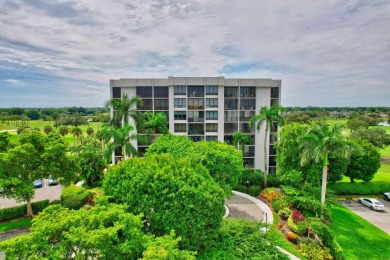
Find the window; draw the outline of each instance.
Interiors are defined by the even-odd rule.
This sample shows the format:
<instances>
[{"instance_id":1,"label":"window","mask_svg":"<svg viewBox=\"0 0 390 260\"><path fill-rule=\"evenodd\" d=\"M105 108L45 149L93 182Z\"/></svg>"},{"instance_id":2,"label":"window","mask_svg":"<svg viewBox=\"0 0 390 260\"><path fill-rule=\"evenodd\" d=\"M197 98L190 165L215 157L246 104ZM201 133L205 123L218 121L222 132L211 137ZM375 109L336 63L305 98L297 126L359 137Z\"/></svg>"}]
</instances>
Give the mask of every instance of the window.
<instances>
[{"instance_id":1,"label":"window","mask_svg":"<svg viewBox=\"0 0 390 260\"><path fill-rule=\"evenodd\" d=\"M269 156L269 165L270 167L275 166L276 166L276 157L274 156Z\"/></svg>"},{"instance_id":2,"label":"window","mask_svg":"<svg viewBox=\"0 0 390 260\"><path fill-rule=\"evenodd\" d=\"M137 109L142 110L153 110L153 100L151 99L143 99L143 105L141 106L142 105L137 105Z\"/></svg>"},{"instance_id":3,"label":"window","mask_svg":"<svg viewBox=\"0 0 390 260\"><path fill-rule=\"evenodd\" d=\"M218 120L218 111L206 111L206 119L209 120Z\"/></svg>"},{"instance_id":4,"label":"window","mask_svg":"<svg viewBox=\"0 0 390 260\"><path fill-rule=\"evenodd\" d=\"M269 145L269 155L276 155L276 150L274 146L275 145Z\"/></svg>"},{"instance_id":5,"label":"window","mask_svg":"<svg viewBox=\"0 0 390 260\"><path fill-rule=\"evenodd\" d=\"M204 122L204 112L202 111L188 111L188 122Z\"/></svg>"},{"instance_id":6,"label":"window","mask_svg":"<svg viewBox=\"0 0 390 260\"><path fill-rule=\"evenodd\" d=\"M168 87L154 87L154 97L157 98L168 98Z\"/></svg>"},{"instance_id":7,"label":"window","mask_svg":"<svg viewBox=\"0 0 390 260\"><path fill-rule=\"evenodd\" d=\"M278 105L278 99L271 99L271 106L274 105Z\"/></svg>"},{"instance_id":8,"label":"window","mask_svg":"<svg viewBox=\"0 0 390 260\"><path fill-rule=\"evenodd\" d=\"M276 174L276 167L269 167L268 172L269 170L269 174Z\"/></svg>"},{"instance_id":9,"label":"window","mask_svg":"<svg viewBox=\"0 0 390 260\"><path fill-rule=\"evenodd\" d=\"M177 132L186 132L186 124L181 123L177 123L175 124L174 125L174 131Z\"/></svg>"},{"instance_id":10,"label":"window","mask_svg":"<svg viewBox=\"0 0 390 260\"><path fill-rule=\"evenodd\" d=\"M233 136L231 135L224 135L224 142L228 144L232 144L233 142Z\"/></svg>"},{"instance_id":11,"label":"window","mask_svg":"<svg viewBox=\"0 0 390 260\"><path fill-rule=\"evenodd\" d=\"M141 86L137 86L136 89L136 95L141 97L144 98L152 98L152 87Z\"/></svg>"},{"instance_id":12,"label":"window","mask_svg":"<svg viewBox=\"0 0 390 260\"><path fill-rule=\"evenodd\" d=\"M203 135L204 133L204 124L188 124L188 135Z\"/></svg>"},{"instance_id":13,"label":"window","mask_svg":"<svg viewBox=\"0 0 390 260\"><path fill-rule=\"evenodd\" d=\"M279 88L277 87L272 87L271 90L271 98L279 98Z\"/></svg>"},{"instance_id":14,"label":"window","mask_svg":"<svg viewBox=\"0 0 390 260\"><path fill-rule=\"evenodd\" d=\"M225 104L224 109L227 110L237 110L238 106L238 100L236 99L225 99Z\"/></svg>"},{"instance_id":15,"label":"window","mask_svg":"<svg viewBox=\"0 0 390 260\"><path fill-rule=\"evenodd\" d=\"M227 133L234 133L238 131L238 124L236 123L225 123L224 126L224 132Z\"/></svg>"},{"instance_id":16,"label":"window","mask_svg":"<svg viewBox=\"0 0 390 260\"><path fill-rule=\"evenodd\" d=\"M243 158L243 162L244 166L246 166L250 168L253 168L254 166L254 159L252 158Z\"/></svg>"},{"instance_id":17,"label":"window","mask_svg":"<svg viewBox=\"0 0 390 260\"><path fill-rule=\"evenodd\" d=\"M189 139L195 142L204 140L204 136L189 136Z\"/></svg>"},{"instance_id":18,"label":"window","mask_svg":"<svg viewBox=\"0 0 390 260\"><path fill-rule=\"evenodd\" d=\"M246 146L245 149L243 157L254 157L255 151L255 147L253 146Z\"/></svg>"},{"instance_id":19,"label":"window","mask_svg":"<svg viewBox=\"0 0 390 260\"><path fill-rule=\"evenodd\" d=\"M191 97L204 97L204 86L188 86L188 96Z\"/></svg>"},{"instance_id":20,"label":"window","mask_svg":"<svg viewBox=\"0 0 390 260\"><path fill-rule=\"evenodd\" d=\"M254 111L240 111L240 121L249 121L251 117L253 117L255 113Z\"/></svg>"},{"instance_id":21,"label":"window","mask_svg":"<svg viewBox=\"0 0 390 260\"><path fill-rule=\"evenodd\" d=\"M206 86L206 95L218 95L218 86L214 85L210 86Z\"/></svg>"},{"instance_id":22,"label":"window","mask_svg":"<svg viewBox=\"0 0 390 260\"><path fill-rule=\"evenodd\" d=\"M224 94L224 97L238 97L238 87L225 87L224 92L225 90Z\"/></svg>"},{"instance_id":23,"label":"window","mask_svg":"<svg viewBox=\"0 0 390 260\"><path fill-rule=\"evenodd\" d=\"M169 108L169 100L167 99L155 99L154 102L155 110L168 110Z\"/></svg>"},{"instance_id":24,"label":"window","mask_svg":"<svg viewBox=\"0 0 390 260\"><path fill-rule=\"evenodd\" d=\"M216 98L207 98L206 101L206 107L209 108L217 108L218 106L218 99Z\"/></svg>"},{"instance_id":25,"label":"window","mask_svg":"<svg viewBox=\"0 0 390 260\"><path fill-rule=\"evenodd\" d=\"M197 110L204 109L204 99L202 98L192 98L188 99L188 109L191 110Z\"/></svg>"},{"instance_id":26,"label":"window","mask_svg":"<svg viewBox=\"0 0 390 260\"><path fill-rule=\"evenodd\" d=\"M225 111L224 114L224 118L225 122L237 122L238 120L238 112L236 111Z\"/></svg>"},{"instance_id":27,"label":"window","mask_svg":"<svg viewBox=\"0 0 390 260\"><path fill-rule=\"evenodd\" d=\"M240 110L255 110L255 99L241 99L240 102Z\"/></svg>"},{"instance_id":28,"label":"window","mask_svg":"<svg viewBox=\"0 0 390 260\"><path fill-rule=\"evenodd\" d=\"M186 106L186 99L184 98L175 98L174 101L174 107L177 108L185 108Z\"/></svg>"},{"instance_id":29,"label":"window","mask_svg":"<svg viewBox=\"0 0 390 260\"><path fill-rule=\"evenodd\" d=\"M186 111L174 111L174 119L177 120L186 120Z\"/></svg>"},{"instance_id":30,"label":"window","mask_svg":"<svg viewBox=\"0 0 390 260\"><path fill-rule=\"evenodd\" d=\"M255 127L254 127L251 129L249 129L248 123L240 123L239 131L243 133L254 133L255 131Z\"/></svg>"},{"instance_id":31,"label":"window","mask_svg":"<svg viewBox=\"0 0 390 260\"><path fill-rule=\"evenodd\" d=\"M113 98L121 98L121 88L119 87L113 87L112 90Z\"/></svg>"},{"instance_id":32,"label":"window","mask_svg":"<svg viewBox=\"0 0 390 260\"><path fill-rule=\"evenodd\" d=\"M206 136L206 141L214 141L218 140L218 136Z\"/></svg>"},{"instance_id":33,"label":"window","mask_svg":"<svg viewBox=\"0 0 390 260\"><path fill-rule=\"evenodd\" d=\"M218 124L216 123L206 123L206 132L218 132Z\"/></svg>"},{"instance_id":34,"label":"window","mask_svg":"<svg viewBox=\"0 0 390 260\"><path fill-rule=\"evenodd\" d=\"M240 90L240 96L243 97L255 97L256 95L255 87L241 87Z\"/></svg>"},{"instance_id":35,"label":"window","mask_svg":"<svg viewBox=\"0 0 390 260\"><path fill-rule=\"evenodd\" d=\"M175 85L174 88L174 95L186 95L186 86L179 85Z\"/></svg>"}]
</instances>

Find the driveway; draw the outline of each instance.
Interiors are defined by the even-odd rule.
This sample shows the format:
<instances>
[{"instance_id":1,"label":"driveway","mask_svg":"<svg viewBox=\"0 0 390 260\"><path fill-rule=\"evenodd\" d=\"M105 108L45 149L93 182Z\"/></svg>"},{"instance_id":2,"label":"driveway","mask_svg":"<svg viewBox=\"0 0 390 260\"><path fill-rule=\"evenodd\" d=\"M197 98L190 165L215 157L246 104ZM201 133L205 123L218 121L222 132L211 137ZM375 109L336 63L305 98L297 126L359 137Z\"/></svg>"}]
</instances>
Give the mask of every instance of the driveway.
<instances>
[{"instance_id":1,"label":"driveway","mask_svg":"<svg viewBox=\"0 0 390 260\"><path fill-rule=\"evenodd\" d=\"M44 178L43 182L43 186L44 187L35 189L35 195L33 199L33 202L39 201L47 199L51 201L54 200L60 199L61 192L63 188L63 185L48 186L48 180ZM14 200L1 197L0 198L0 209L2 208L6 208L13 207L19 205L25 204L27 202L18 203Z\"/></svg>"},{"instance_id":2,"label":"driveway","mask_svg":"<svg viewBox=\"0 0 390 260\"><path fill-rule=\"evenodd\" d=\"M345 200L339 201L343 204L342 205L346 207L358 215L384 231L390 235L390 202L379 199L385 206L386 211L376 211L372 210L365 206L364 206L356 201L350 200Z\"/></svg>"}]
</instances>

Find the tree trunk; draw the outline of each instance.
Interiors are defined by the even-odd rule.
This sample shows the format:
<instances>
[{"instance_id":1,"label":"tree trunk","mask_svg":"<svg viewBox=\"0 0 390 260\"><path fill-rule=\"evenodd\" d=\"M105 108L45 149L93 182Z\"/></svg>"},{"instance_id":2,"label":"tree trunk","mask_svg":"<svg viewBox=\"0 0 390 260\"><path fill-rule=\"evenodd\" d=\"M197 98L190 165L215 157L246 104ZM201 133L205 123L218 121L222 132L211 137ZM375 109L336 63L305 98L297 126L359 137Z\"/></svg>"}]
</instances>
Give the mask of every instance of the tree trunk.
<instances>
[{"instance_id":1,"label":"tree trunk","mask_svg":"<svg viewBox=\"0 0 390 260\"><path fill-rule=\"evenodd\" d=\"M350 182L353 183L354 183L354 177L350 177Z\"/></svg>"},{"instance_id":2,"label":"tree trunk","mask_svg":"<svg viewBox=\"0 0 390 260\"><path fill-rule=\"evenodd\" d=\"M327 181L327 173L328 169L327 165L324 165L323 168L322 184L321 195L321 202L323 206L325 202L326 187Z\"/></svg>"},{"instance_id":3,"label":"tree trunk","mask_svg":"<svg viewBox=\"0 0 390 260\"><path fill-rule=\"evenodd\" d=\"M268 130L268 126L267 124L265 131L265 137L264 141L265 139L264 146L264 187L267 188L268 167L266 166L268 166L268 162L266 161L268 161L267 148L267 136Z\"/></svg>"},{"instance_id":4,"label":"tree trunk","mask_svg":"<svg viewBox=\"0 0 390 260\"><path fill-rule=\"evenodd\" d=\"M30 218L34 217L33 216L33 214L31 202L31 198L30 197L27 201L27 216Z\"/></svg>"}]
</instances>

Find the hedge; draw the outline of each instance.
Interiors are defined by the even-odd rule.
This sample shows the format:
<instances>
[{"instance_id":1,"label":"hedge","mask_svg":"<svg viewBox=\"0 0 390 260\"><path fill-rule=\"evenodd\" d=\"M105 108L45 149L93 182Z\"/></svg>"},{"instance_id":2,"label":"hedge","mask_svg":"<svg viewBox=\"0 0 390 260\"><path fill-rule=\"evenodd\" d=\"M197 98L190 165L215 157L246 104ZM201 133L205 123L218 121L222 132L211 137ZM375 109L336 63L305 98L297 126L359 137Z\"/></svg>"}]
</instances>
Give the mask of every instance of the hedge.
<instances>
[{"instance_id":1,"label":"hedge","mask_svg":"<svg viewBox=\"0 0 390 260\"><path fill-rule=\"evenodd\" d=\"M77 210L84 206L88 200L91 196L91 193L85 189L74 185L69 185L71 186L66 187L62 190L61 197L60 196L61 200L63 206L68 208L71 209Z\"/></svg>"},{"instance_id":2,"label":"hedge","mask_svg":"<svg viewBox=\"0 0 390 260\"><path fill-rule=\"evenodd\" d=\"M4 221L9 220L21 218L25 216L26 216L27 210L27 203L22 205L9 208L4 208L0 210L0 221ZM37 214L47 207L49 204L49 200L41 200L43 201L33 202L32 205L32 209L34 214Z\"/></svg>"},{"instance_id":3,"label":"hedge","mask_svg":"<svg viewBox=\"0 0 390 260\"><path fill-rule=\"evenodd\" d=\"M331 184L327 187L332 190L338 195L372 195L376 194L381 195L385 192L388 192L390 189L390 183L347 183L341 182L339 183Z\"/></svg>"}]
</instances>

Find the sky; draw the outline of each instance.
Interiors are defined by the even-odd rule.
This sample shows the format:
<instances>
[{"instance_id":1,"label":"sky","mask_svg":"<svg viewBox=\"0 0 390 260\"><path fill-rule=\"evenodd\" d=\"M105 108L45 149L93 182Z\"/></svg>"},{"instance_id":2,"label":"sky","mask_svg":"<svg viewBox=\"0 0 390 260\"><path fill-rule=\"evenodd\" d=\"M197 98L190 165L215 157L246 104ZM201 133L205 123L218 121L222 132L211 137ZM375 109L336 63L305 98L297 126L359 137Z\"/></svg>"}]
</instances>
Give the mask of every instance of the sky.
<instances>
[{"instance_id":1,"label":"sky","mask_svg":"<svg viewBox=\"0 0 390 260\"><path fill-rule=\"evenodd\" d=\"M390 0L384 0L224 0L158 1L136 0L55 0L0 0L0 107L68 107L72 106L101 107L109 98L109 80L123 78L166 78L170 76L224 76L230 78L269 78L282 80L282 106L390 106Z\"/></svg>"}]
</instances>

